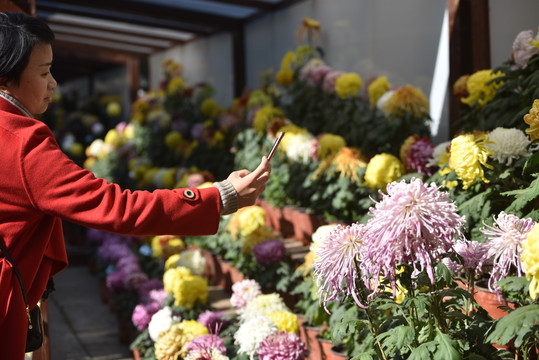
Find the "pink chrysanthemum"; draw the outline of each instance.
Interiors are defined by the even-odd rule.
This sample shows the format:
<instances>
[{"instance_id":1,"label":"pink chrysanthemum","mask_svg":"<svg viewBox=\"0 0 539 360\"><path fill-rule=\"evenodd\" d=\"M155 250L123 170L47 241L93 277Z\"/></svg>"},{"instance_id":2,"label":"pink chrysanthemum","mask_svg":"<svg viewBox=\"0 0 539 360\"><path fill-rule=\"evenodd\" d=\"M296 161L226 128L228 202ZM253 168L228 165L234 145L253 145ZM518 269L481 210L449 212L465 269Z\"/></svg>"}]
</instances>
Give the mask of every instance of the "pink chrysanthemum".
<instances>
[{"instance_id":1,"label":"pink chrysanthemum","mask_svg":"<svg viewBox=\"0 0 539 360\"><path fill-rule=\"evenodd\" d=\"M268 265L279 262L285 257L286 251L284 244L281 240L276 239L274 240L268 240L258 244L253 247L253 253L258 263L264 265Z\"/></svg>"},{"instance_id":2,"label":"pink chrysanthemum","mask_svg":"<svg viewBox=\"0 0 539 360\"><path fill-rule=\"evenodd\" d=\"M208 334L206 335L202 335L195 338L188 344L187 351L189 352L193 351L198 352L206 352L210 355L214 348L222 354L226 354L226 348L224 344L224 340L217 335L213 334Z\"/></svg>"},{"instance_id":3,"label":"pink chrysanthemum","mask_svg":"<svg viewBox=\"0 0 539 360\"><path fill-rule=\"evenodd\" d=\"M434 283L433 265L440 261L452 248L455 240L464 238L460 228L465 224L465 219L457 214L455 204L451 201L448 193L442 192L436 184L425 185L420 179L412 178L409 184L404 181L390 183L387 187L387 194L381 193L382 200L376 203L369 213L372 217L366 225L365 242L365 257L361 265L365 274L369 274L370 278L365 280L365 284L372 292L371 296L378 292L380 276L386 279L392 284L394 293L396 288L396 273L398 264L413 266L415 272L426 271L432 284Z\"/></svg>"},{"instance_id":4,"label":"pink chrysanthemum","mask_svg":"<svg viewBox=\"0 0 539 360\"><path fill-rule=\"evenodd\" d=\"M497 283L501 279L509 275L511 269L515 269L517 276L522 276L524 271L521 259L522 243L526 238L527 234L536 223L531 218L521 219L514 215L506 213L502 211L498 216L494 218L495 223L491 226L487 225L480 230L485 236L487 240L485 243L487 249L486 254L486 260L492 260L492 269L488 284L490 290L495 291L500 300L500 288Z\"/></svg>"},{"instance_id":5,"label":"pink chrysanthemum","mask_svg":"<svg viewBox=\"0 0 539 360\"><path fill-rule=\"evenodd\" d=\"M309 354L309 350L306 349L305 345L297 334L282 331L269 335L261 342L257 351L257 354L260 360L304 360Z\"/></svg>"},{"instance_id":6,"label":"pink chrysanthemum","mask_svg":"<svg viewBox=\"0 0 539 360\"><path fill-rule=\"evenodd\" d=\"M158 303L150 303L146 304L140 304L136 305L133 311L131 319L134 325L138 330L143 331L147 329L148 325L151 320L152 316L158 311L159 311L161 307Z\"/></svg>"},{"instance_id":7,"label":"pink chrysanthemum","mask_svg":"<svg viewBox=\"0 0 539 360\"><path fill-rule=\"evenodd\" d=\"M482 273L484 258L487 249L484 245L484 243L480 243L476 241L470 241L466 239L455 241L454 250L461 258L463 262L455 262L447 258L442 260L450 270L456 274L460 273L462 271L466 273L472 273L476 276Z\"/></svg>"},{"instance_id":8,"label":"pink chrysanthemum","mask_svg":"<svg viewBox=\"0 0 539 360\"><path fill-rule=\"evenodd\" d=\"M230 299L231 305L241 312L248 302L252 300L262 293L260 285L254 280L250 279L245 279L232 285L232 291L233 293Z\"/></svg>"},{"instance_id":9,"label":"pink chrysanthemum","mask_svg":"<svg viewBox=\"0 0 539 360\"><path fill-rule=\"evenodd\" d=\"M207 327L210 333L218 335L221 329L225 326L227 322L224 318L225 313L222 311L216 311L206 310L208 311L201 312L198 317L196 321Z\"/></svg>"},{"instance_id":10,"label":"pink chrysanthemum","mask_svg":"<svg viewBox=\"0 0 539 360\"><path fill-rule=\"evenodd\" d=\"M327 238L319 243L316 250L313 266L314 271L313 276L320 286L318 292L321 301L325 307L327 302L337 299L339 294L352 295L358 305L362 304L357 297L357 291L356 284L361 275L358 264L361 262L362 257L365 225L356 223L348 226L338 225L335 229L330 232Z\"/></svg>"},{"instance_id":11,"label":"pink chrysanthemum","mask_svg":"<svg viewBox=\"0 0 539 360\"><path fill-rule=\"evenodd\" d=\"M434 150L434 146L428 139L422 138L413 143L410 148L408 154L407 161L411 169L420 173L427 176L431 176L437 169L437 166L432 166L428 164L432 156Z\"/></svg>"}]
</instances>

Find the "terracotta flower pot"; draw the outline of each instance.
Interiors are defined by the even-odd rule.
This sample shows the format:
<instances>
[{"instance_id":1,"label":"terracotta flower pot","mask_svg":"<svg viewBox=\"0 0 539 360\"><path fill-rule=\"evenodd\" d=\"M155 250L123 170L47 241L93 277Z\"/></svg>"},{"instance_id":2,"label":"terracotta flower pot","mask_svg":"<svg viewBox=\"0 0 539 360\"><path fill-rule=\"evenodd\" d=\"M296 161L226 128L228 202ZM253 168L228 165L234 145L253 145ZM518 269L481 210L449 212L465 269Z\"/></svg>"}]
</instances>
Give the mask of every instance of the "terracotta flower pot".
<instances>
[{"instance_id":1,"label":"terracotta flower pot","mask_svg":"<svg viewBox=\"0 0 539 360\"><path fill-rule=\"evenodd\" d=\"M141 357L138 349L135 349L132 351L133 355L133 360L141 360Z\"/></svg>"},{"instance_id":2,"label":"terracotta flower pot","mask_svg":"<svg viewBox=\"0 0 539 360\"><path fill-rule=\"evenodd\" d=\"M342 351L344 350L338 345L335 345L331 347L330 352L330 357L327 358L327 360L345 360L346 358L346 353Z\"/></svg>"},{"instance_id":3,"label":"terracotta flower pot","mask_svg":"<svg viewBox=\"0 0 539 360\"><path fill-rule=\"evenodd\" d=\"M333 344L331 340L326 339L318 337L318 340L322 350L322 359L328 360L330 359L332 354L331 355L330 349L332 348Z\"/></svg>"},{"instance_id":4,"label":"terracotta flower pot","mask_svg":"<svg viewBox=\"0 0 539 360\"><path fill-rule=\"evenodd\" d=\"M302 325L306 333L307 341L307 346L310 352L308 359L313 360L318 360L322 359L322 348L318 339L318 335L320 332L320 327L310 326L305 321Z\"/></svg>"}]
</instances>

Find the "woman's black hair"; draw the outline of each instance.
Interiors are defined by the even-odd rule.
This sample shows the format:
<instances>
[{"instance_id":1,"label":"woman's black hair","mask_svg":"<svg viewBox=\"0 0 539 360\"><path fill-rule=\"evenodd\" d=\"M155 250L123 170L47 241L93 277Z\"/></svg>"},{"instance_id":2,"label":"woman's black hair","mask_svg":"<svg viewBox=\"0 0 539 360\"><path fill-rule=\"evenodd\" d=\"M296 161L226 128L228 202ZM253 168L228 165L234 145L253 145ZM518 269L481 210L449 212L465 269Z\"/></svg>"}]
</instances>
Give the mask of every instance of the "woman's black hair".
<instances>
[{"instance_id":1,"label":"woman's black hair","mask_svg":"<svg viewBox=\"0 0 539 360\"><path fill-rule=\"evenodd\" d=\"M0 84L5 84L12 82L18 86L20 78L29 61L30 56L36 44L40 43L51 44L54 39L54 34L48 25L42 20L21 13L13 12L0 12Z\"/></svg>"}]
</instances>

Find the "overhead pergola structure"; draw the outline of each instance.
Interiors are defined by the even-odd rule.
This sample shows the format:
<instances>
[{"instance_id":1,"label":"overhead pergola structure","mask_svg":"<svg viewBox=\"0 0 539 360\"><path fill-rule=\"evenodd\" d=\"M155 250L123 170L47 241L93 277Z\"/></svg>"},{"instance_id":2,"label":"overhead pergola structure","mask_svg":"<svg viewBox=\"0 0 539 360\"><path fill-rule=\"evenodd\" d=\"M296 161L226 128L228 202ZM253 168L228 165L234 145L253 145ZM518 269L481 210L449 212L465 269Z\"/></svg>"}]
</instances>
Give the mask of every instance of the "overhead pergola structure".
<instances>
[{"instance_id":1,"label":"overhead pergola structure","mask_svg":"<svg viewBox=\"0 0 539 360\"><path fill-rule=\"evenodd\" d=\"M54 44L55 64L55 75L60 83L73 78L88 75L121 64L127 65L132 97L139 88L139 77L145 61L149 55L203 37L222 32L231 32L233 41L234 87L236 95L242 94L245 84L245 63L244 24L256 18L291 5L302 0L33 0L35 4L34 15L45 20L56 34L56 40ZM17 0L16 2L25 3L29 0Z\"/></svg>"}]
</instances>

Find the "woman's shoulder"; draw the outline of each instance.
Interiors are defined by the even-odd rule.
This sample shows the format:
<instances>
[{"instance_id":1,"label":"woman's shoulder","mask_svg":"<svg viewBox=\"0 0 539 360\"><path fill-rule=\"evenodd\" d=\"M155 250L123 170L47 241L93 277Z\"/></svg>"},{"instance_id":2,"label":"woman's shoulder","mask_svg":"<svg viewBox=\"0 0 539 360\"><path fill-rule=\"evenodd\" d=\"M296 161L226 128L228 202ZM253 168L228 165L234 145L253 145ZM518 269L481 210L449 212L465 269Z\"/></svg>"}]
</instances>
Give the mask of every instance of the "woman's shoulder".
<instances>
[{"instance_id":1,"label":"woman's shoulder","mask_svg":"<svg viewBox=\"0 0 539 360\"><path fill-rule=\"evenodd\" d=\"M50 136L53 134L50 130L42 121L28 117L0 108L0 129L3 130L4 134L8 133L23 139L29 139L39 135L44 136Z\"/></svg>"}]
</instances>

